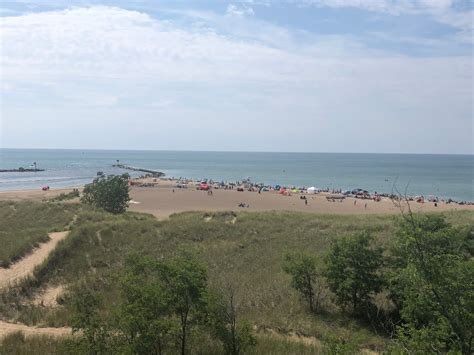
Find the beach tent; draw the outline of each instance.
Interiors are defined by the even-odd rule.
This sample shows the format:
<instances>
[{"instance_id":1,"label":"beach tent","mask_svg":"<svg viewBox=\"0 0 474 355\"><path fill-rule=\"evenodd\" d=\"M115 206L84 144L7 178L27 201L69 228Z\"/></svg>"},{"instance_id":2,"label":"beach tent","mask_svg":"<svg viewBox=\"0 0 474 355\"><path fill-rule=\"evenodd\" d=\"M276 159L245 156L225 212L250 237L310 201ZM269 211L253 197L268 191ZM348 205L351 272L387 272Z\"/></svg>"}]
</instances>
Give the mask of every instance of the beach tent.
<instances>
[{"instance_id":1,"label":"beach tent","mask_svg":"<svg viewBox=\"0 0 474 355\"><path fill-rule=\"evenodd\" d=\"M309 194L315 194L319 191L313 186L309 188L308 187L307 192Z\"/></svg>"},{"instance_id":2,"label":"beach tent","mask_svg":"<svg viewBox=\"0 0 474 355\"><path fill-rule=\"evenodd\" d=\"M200 186L200 190L209 190L210 186L206 183L201 183Z\"/></svg>"}]
</instances>

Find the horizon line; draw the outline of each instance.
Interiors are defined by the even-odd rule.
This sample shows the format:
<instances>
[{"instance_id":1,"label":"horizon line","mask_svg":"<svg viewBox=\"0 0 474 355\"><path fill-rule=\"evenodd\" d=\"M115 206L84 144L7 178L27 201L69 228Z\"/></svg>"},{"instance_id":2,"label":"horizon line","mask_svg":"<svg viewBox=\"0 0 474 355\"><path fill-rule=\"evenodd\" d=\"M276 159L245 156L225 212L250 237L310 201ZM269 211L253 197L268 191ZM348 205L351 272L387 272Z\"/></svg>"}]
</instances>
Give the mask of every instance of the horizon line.
<instances>
[{"instance_id":1,"label":"horizon line","mask_svg":"<svg viewBox=\"0 0 474 355\"><path fill-rule=\"evenodd\" d=\"M288 154L367 154L382 155L386 154L391 155L431 155L474 156L474 153L412 153L390 152L351 152L335 151L331 152L319 151L268 151L224 150L197 150L155 149L128 149L106 148L30 148L32 147L22 148L0 147L0 150L4 149L7 150L53 150L88 151L121 151L144 152L185 152L208 153L265 153Z\"/></svg>"}]
</instances>

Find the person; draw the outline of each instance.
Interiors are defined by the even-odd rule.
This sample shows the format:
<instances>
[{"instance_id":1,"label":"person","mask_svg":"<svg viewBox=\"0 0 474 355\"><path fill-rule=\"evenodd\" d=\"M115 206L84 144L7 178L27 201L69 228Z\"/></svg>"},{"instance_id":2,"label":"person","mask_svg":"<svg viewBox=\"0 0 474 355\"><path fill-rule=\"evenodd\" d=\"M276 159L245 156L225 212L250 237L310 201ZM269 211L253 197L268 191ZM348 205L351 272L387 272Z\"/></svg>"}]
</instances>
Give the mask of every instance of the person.
<instances>
[{"instance_id":1,"label":"person","mask_svg":"<svg viewBox=\"0 0 474 355\"><path fill-rule=\"evenodd\" d=\"M306 198L304 199L305 201L305 205L308 205L308 202Z\"/></svg>"},{"instance_id":2,"label":"person","mask_svg":"<svg viewBox=\"0 0 474 355\"><path fill-rule=\"evenodd\" d=\"M354 205L356 205L357 200L354 200Z\"/></svg>"},{"instance_id":3,"label":"person","mask_svg":"<svg viewBox=\"0 0 474 355\"><path fill-rule=\"evenodd\" d=\"M364 208L366 209L367 208L367 204L366 202Z\"/></svg>"}]
</instances>

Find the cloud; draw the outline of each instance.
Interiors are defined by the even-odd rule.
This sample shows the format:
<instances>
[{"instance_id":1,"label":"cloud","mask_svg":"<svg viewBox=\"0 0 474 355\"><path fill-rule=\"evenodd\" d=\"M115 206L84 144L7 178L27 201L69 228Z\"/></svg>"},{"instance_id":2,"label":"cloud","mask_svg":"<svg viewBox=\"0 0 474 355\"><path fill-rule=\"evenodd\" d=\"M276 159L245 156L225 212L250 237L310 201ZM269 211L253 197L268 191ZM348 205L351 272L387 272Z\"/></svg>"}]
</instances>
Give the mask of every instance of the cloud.
<instances>
[{"instance_id":1,"label":"cloud","mask_svg":"<svg viewBox=\"0 0 474 355\"><path fill-rule=\"evenodd\" d=\"M414 58L374 51L350 36L309 36L301 41L301 33L262 22L252 16L236 16L194 13L193 21L184 23L156 19L144 13L115 7L95 6L4 17L0 25L1 59L3 133L7 144L18 146L15 142L28 138L26 145L34 145L36 139L55 140L45 128L56 122L59 127L75 126L76 134L70 137L72 142L87 135L83 128L95 123L105 127L112 125L120 142L131 133L146 138L130 142L164 142L150 148L173 149L233 149L256 150L276 149L281 150L333 150L370 151L370 146L378 144L380 151L418 151L424 147L433 152L451 151L468 152L472 151L469 125L472 117L472 73L470 57ZM221 23L227 21L239 28L234 31L222 31ZM299 133L295 140L285 128L295 127ZM390 138L404 136L404 146ZM172 135L179 122L180 136ZM37 134L28 137L25 127ZM366 137L368 127L375 134ZM112 138L106 148L114 148ZM436 136L443 131L445 140ZM203 22L196 28L195 19ZM219 146L211 146L217 138ZM344 137L343 147L338 137ZM314 132L304 127L314 127Z\"/></svg>"},{"instance_id":2,"label":"cloud","mask_svg":"<svg viewBox=\"0 0 474 355\"><path fill-rule=\"evenodd\" d=\"M232 4L229 4L227 7L226 14L234 16L238 16L253 15L255 14L253 8L245 5L240 6Z\"/></svg>"},{"instance_id":3,"label":"cloud","mask_svg":"<svg viewBox=\"0 0 474 355\"><path fill-rule=\"evenodd\" d=\"M459 34L458 39L464 42L473 42L472 34L474 27L474 11L471 6L466 9L458 6L462 1L448 0L415 0L411 1L401 0L300 0L292 0L302 5L311 6L339 8L356 8L369 11L385 13L393 15L400 15L404 14L413 15L429 15L437 22L443 24L448 25L459 30Z\"/></svg>"}]
</instances>

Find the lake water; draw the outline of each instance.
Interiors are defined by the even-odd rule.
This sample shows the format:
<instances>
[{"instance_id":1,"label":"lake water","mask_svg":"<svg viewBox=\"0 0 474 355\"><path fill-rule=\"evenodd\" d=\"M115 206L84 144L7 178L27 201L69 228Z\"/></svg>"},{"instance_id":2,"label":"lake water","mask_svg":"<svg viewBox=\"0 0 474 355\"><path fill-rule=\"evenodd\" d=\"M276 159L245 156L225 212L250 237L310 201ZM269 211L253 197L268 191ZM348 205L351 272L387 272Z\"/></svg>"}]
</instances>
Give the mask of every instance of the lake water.
<instances>
[{"instance_id":1,"label":"lake water","mask_svg":"<svg viewBox=\"0 0 474 355\"><path fill-rule=\"evenodd\" d=\"M251 181L269 184L339 188L346 189L361 188L374 192L391 192L394 184L403 192L408 185L408 193L415 195L433 195L443 198L474 201L474 155L422 155L400 154L356 154L334 153L270 153L248 152L196 152L174 151L128 151L80 150L0 149L0 169L7 169L31 166L32 162L37 162L37 167L47 170L43 172L21 173L0 173L0 190L38 189L42 186L61 187L79 186L90 182L96 175L97 171L102 171L107 174L119 174L125 171L111 166L118 160L123 164L162 171L169 177L208 178L218 181L235 181L250 177Z\"/></svg>"}]
</instances>

